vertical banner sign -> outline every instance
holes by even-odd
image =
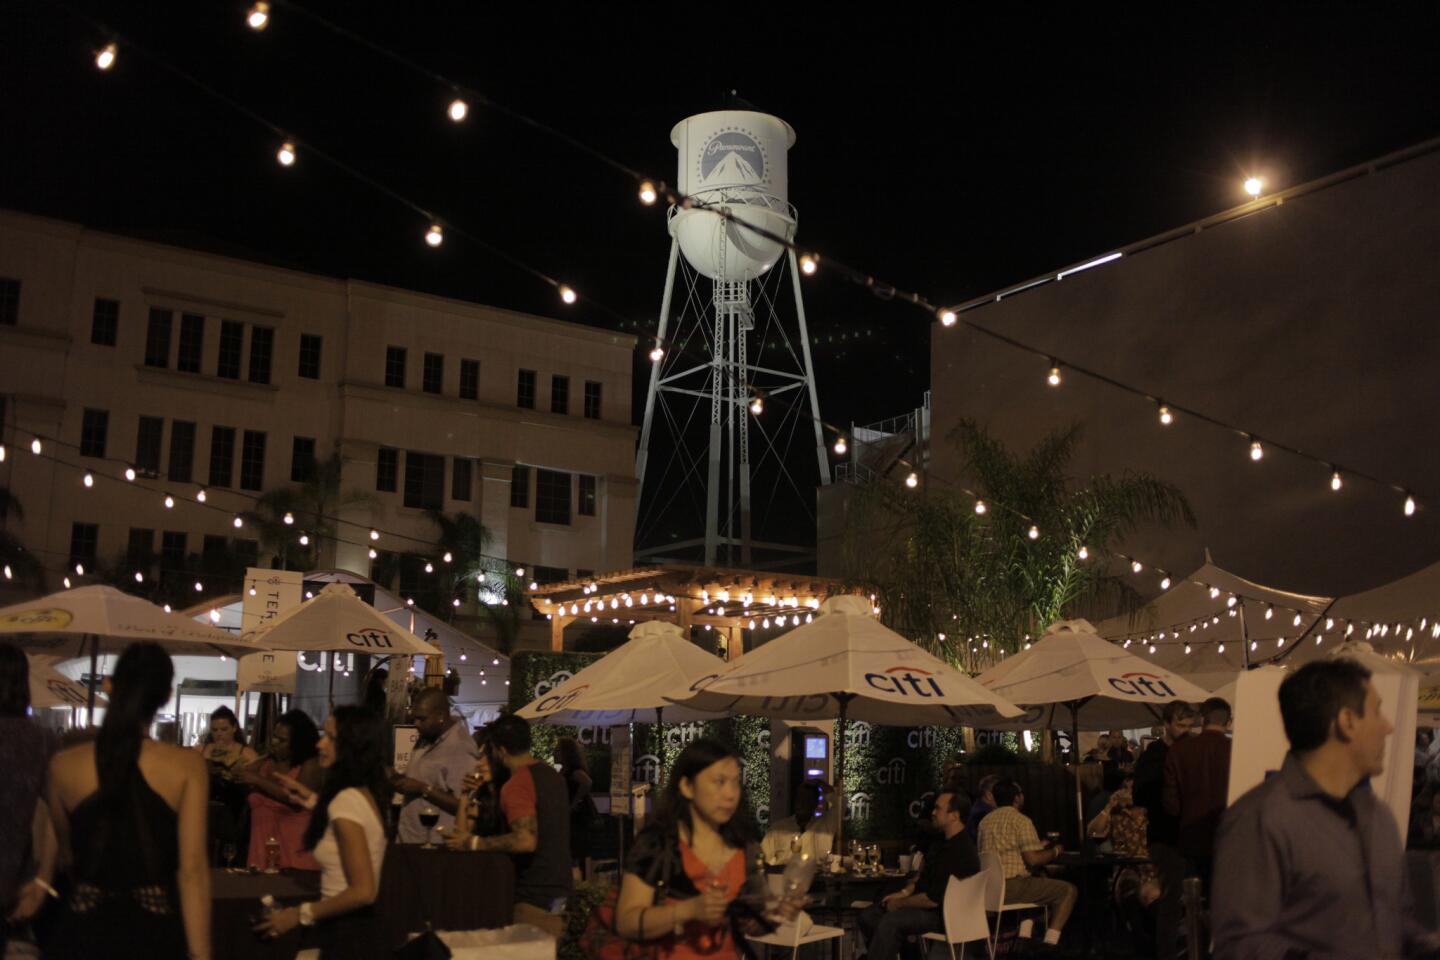
[[[418,741],[418,729],[412,725],[396,725],[393,729],[394,740],[392,765],[398,774],[404,774],[408,767],[415,745]]]
[[[299,604],[303,587],[302,572],[247,568],[242,606],[242,633],[253,630]],[[297,656],[290,652],[248,654],[239,659],[237,676],[238,690],[266,693],[294,693],[296,684]]]
[[[632,765],[631,752],[630,729],[627,724],[610,728],[610,786],[609,790],[611,814],[628,814],[630,810],[630,794]]]

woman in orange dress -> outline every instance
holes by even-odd
[[[626,939],[653,943],[660,960],[735,960],[741,956],[741,940],[747,931],[757,929],[768,907],[764,876],[753,869],[759,850],[739,814],[742,789],[740,760],[731,747],[704,737],[687,746],[673,764],[668,784],[652,820],[638,836],[627,859],[615,912],[615,930]],[[773,904],[776,919],[792,919],[800,909],[798,903]]]
[[[319,791],[322,775],[317,755],[318,730],[312,720],[302,710],[290,710],[278,719],[271,738],[270,752],[240,772],[237,779],[253,788],[248,797],[251,814],[251,824],[247,863],[252,868],[265,869],[267,841],[273,836],[279,841],[279,868],[318,871],[320,867],[309,850],[305,849],[303,838],[311,818],[309,810],[292,802],[283,785],[274,775],[281,774],[298,781],[309,789]]]

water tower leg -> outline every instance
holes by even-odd
[[[748,568],[752,562],[751,539],[751,479],[748,431],[750,414],[749,407],[749,384],[745,378],[748,371],[748,349],[746,326],[741,316],[736,314],[737,325],[736,342],[738,361],[733,369],[740,379],[734,384],[739,452],[738,459],[738,472],[741,536],[741,564]]]
[[[636,474],[637,478],[636,503],[640,502],[644,484],[648,457],[648,447],[662,363],[652,362],[639,447],[636,460]],[[657,341],[663,344],[667,334],[678,255],[678,240],[672,240],[658,323]]]
[[[715,318],[714,338],[712,346],[711,407],[706,498],[706,524],[704,554],[704,562],[707,567],[715,567],[719,536],[719,504],[722,428],[722,412],[727,394],[725,384],[727,376],[725,347],[726,341],[726,315],[717,308]]]
[[[798,321],[799,338],[803,353],[804,369],[810,402],[821,486],[828,485],[832,480],[818,403],[818,396],[811,354],[811,344],[808,331],[796,254],[792,247],[788,252],[788,257]]]

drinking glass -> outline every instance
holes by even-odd
[[[233,842],[225,842],[221,848],[221,855],[225,862],[226,872],[232,872],[232,865],[237,853],[237,845]]]
[[[440,819],[437,809],[427,805],[419,814],[419,822],[426,830],[426,839],[421,849],[436,849],[433,839],[432,831]]]

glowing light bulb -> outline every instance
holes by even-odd
[[[8,564],[4,566],[4,575],[7,580],[13,579],[13,575],[11,567]]]
[[[433,573],[434,569],[433,564],[429,562],[427,562],[424,569],[427,574]]]
[[[451,563],[453,558],[451,552],[447,551],[442,558],[443,562],[447,563]]]
[[[447,112],[450,119],[457,123],[464,121],[468,115],[469,105],[464,99],[457,97],[451,101],[447,108]]]
[[[132,467],[127,467],[123,474],[128,482],[134,482],[137,475],[135,469]]]
[[[1332,491],[1341,491],[1343,484],[1340,472],[1336,471],[1332,473],[1330,484]]]
[[[1168,406],[1161,404],[1159,407],[1159,422],[1164,426],[1172,425],[1173,420],[1173,415]]]
[[[762,629],[769,629],[771,624],[768,617],[762,621]]]
[[[1143,571],[1143,564],[1137,560],[1133,560],[1131,566],[1133,572],[1137,574]]]
[[[253,597],[257,595],[257,591],[255,587],[251,586],[248,591],[249,595]]]
[[[243,519],[238,515],[233,518],[233,526],[236,528],[241,528],[243,525]]]
[[[1184,652],[1187,656],[1191,654],[1191,646],[1187,643],[1184,648]]]
[[[1027,533],[1028,538],[1032,540],[1037,540],[1040,534],[1037,525],[1031,525],[1028,530]]]
[[[1052,366],[1047,377],[1047,382],[1051,387],[1059,386],[1062,380],[1059,366]]]
[[[563,303],[569,305],[573,304],[577,301],[578,297],[577,293],[572,288],[565,284],[561,284],[558,289],[559,295]]]
[[[460,602],[459,598],[455,598],[452,602],[452,606],[456,608],[460,607]]]
[[[212,608],[209,612],[209,616],[213,623],[217,623],[221,620],[219,610]]]
[[[168,603],[163,605],[163,609],[167,614],[172,612],[171,606]]]
[[[1302,622],[1302,614],[1297,611],[1292,621],[1292,625],[1298,627]]]
[[[946,309],[939,310],[939,320],[944,327],[953,327],[956,323],[958,319],[957,315],[954,310]]]
[[[296,162],[296,151],[293,142],[285,141],[278,150],[276,156],[277,161],[284,167],[290,167]]]
[[[434,248],[438,247],[443,243],[444,237],[443,230],[440,224],[434,223],[429,226],[425,236],[425,241],[430,247]]]
[[[63,580],[63,584],[66,589],[71,589],[71,580],[66,576]]]
[[[1168,590],[1171,585],[1171,579],[1166,575],[1160,582],[1160,588],[1163,590]]]
[[[380,534],[377,530],[372,528],[369,532],[369,536],[372,541],[376,541],[380,538]]]
[[[515,570],[515,576],[518,578],[523,578],[525,575],[525,567],[517,567]]]
[[[810,254],[804,254],[799,259],[799,264],[801,272],[807,276],[813,275],[817,272],[819,264],[819,259],[818,255]]]
[[[368,553],[369,559],[373,560],[378,558],[378,552],[373,548],[369,548]]]
[[[143,573],[139,571],[135,571],[134,578],[137,583],[144,583],[144,578]]]
[[[909,488],[914,488],[918,486],[919,479],[917,473],[912,471],[906,478],[905,485]]]
[[[987,512],[987,506],[983,500],[977,500],[974,509],[977,514],[982,515]]]
[[[30,448],[33,454],[37,456],[41,454],[43,447],[40,439],[37,435],[32,441]]]
[[[653,205],[656,201],[658,196],[655,186],[651,181],[645,180],[640,183],[638,190],[638,196],[641,203],[647,206]]]
[[[294,521],[293,513],[287,511],[282,518],[284,525],[293,525]]]
[[[207,496],[206,492],[202,487],[197,493],[196,498],[197,502],[203,503],[207,501]]]
[[[1260,443],[1257,439],[1250,444],[1250,458],[1254,461],[1258,461],[1262,459],[1264,451]]]
[[[265,29],[269,22],[269,3],[261,1],[250,6],[246,19],[247,24],[252,30],[259,31]]]
[[[1274,611],[1272,606],[1267,604],[1266,609],[1265,607],[1264,618],[1269,621],[1273,616]]]
[[[1251,641],[1250,650],[1255,651],[1258,647],[1258,641],[1253,640]]]
[[[1088,547],[1083,545],[1079,549],[1077,553],[1078,558],[1082,561],[1088,559],[1089,555]]]
[[[94,478],[91,473],[87,472],[84,476],[82,481],[85,487],[92,488],[94,484]]]
[[[116,59],[117,53],[117,45],[112,42],[97,51],[95,58],[95,66],[102,71],[108,71],[113,65]]]
[[[848,448],[844,436],[839,436],[835,442],[834,447],[834,452],[838,455],[842,455],[846,454]]]
[[[762,396],[757,395],[752,401],[749,406],[750,410],[752,414],[758,416],[762,413],[764,408]]]
[[[1263,189],[1263,179],[1253,176],[1246,179],[1243,184],[1243,188],[1246,193],[1252,197],[1258,197]]]
[[[197,580],[193,585],[195,592],[203,592],[203,584],[201,581]]]
[[[1218,598],[1220,592],[1218,588],[1212,586],[1209,590],[1209,594],[1211,599]]]
[[[302,546],[309,546],[309,539],[308,534],[303,534],[303,532],[299,538],[299,544]]]
[[[1151,654],[1155,654],[1157,649],[1155,644],[1151,643],[1147,651]]]
[[[84,576],[85,570],[83,563],[76,563],[74,569],[77,576]]]
[[[1236,596],[1232,594],[1227,597],[1226,604],[1227,608],[1233,608],[1238,601]]]
[[[1221,642],[1217,644],[1217,653],[1224,654],[1225,643]]]
[[[3,443],[0,443],[0,463],[4,462],[6,458],[6,449]]]
[[[1416,502],[1413,496],[1407,494],[1403,507],[1404,516],[1413,516],[1416,511]]]

